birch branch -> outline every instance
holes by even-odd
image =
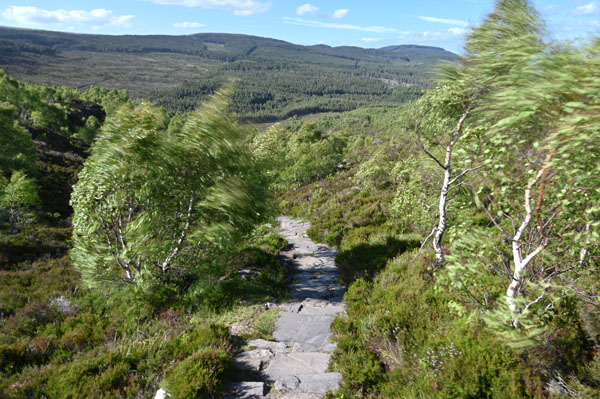
[[[544,289],[538,298],[531,302],[526,305],[523,310],[523,313],[527,312],[529,308],[539,302],[545,297],[546,289]]]
[[[446,169],[444,165],[432,154],[428,151],[419,139],[417,142],[417,146],[429,157],[442,169]]]
[[[483,208],[485,212],[488,216],[492,222],[500,231],[504,236],[507,240],[508,239],[510,238],[510,234],[509,234],[498,224],[496,220],[491,214],[489,211],[488,207],[484,206],[483,207]]]
[[[468,173],[479,169],[483,167],[485,165],[481,164],[483,165],[475,166],[477,167],[468,168],[464,170],[459,174],[450,180],[449,185],[450,185],[454,184],[457,180],[461,178]]]
[[[433,236],[437,229],[437,227],[434,227],[431,232],[425,239],[419,249],[419,250],[415,256],[412,260],[413,261],[416,259],[421,252],[428,240]]]

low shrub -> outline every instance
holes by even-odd
[[[437,290],[422,258],[414,259],[415,251],[409,251],[388,262],[371,283],[360,278],[351,284],[344,298],[347,305],[347,316],[338,317],[332,325],[338,346],[333,356],[334,368],[343,374],[344,382],[336,397],[377,398],[412,398],[416,397],[469,399],[474,398],[530,398],[542,391],[543,383],[533,367],[527,365],[522,356],[500,342],[478,322],[453,317],[448,306],[449,294]]]
[[[336,361],[339,366],[335,367],[336,370],[342,373],[343,377],[342,390],[345,392],[352,392],[362,395],[368,393],[372,393],[378,389],[378,385],[385,381],[386,377],[384,370],[383,364],[377,359],[373,353],[363,348],[359,348],[354,350],[346,352],[337,356]]]
[[[36,307],[39,311],[45,308],[44,313],[55,312],[57,316],[61,316],[61,311],[52,305],[53,300],[61,296],[71,298],[76,289],[79,276],[73,269],[68,256],[56,259],[40,259],[31,263],[25,262],[19,264],[19,268],[15,270],[0,270],[0,316],[7,318],[5,329],[20,329],[21,323],[18,319],[30,317]],[[13,316],[14,320],[10,321]]]
[[[136,394],[143,390],[138,377],[138,373],[144,375],[146,367],[140,359],[138,351],[133,350],[128,353],[114,350],[94,351],[74,358],[71,362],[61,365],[55,365],[50,369],[46,370],[46,382],[37,389],[42,389],[47,397],[63,399],[90,397],[105,399],[117,397],[134,398]]]
[[[33,337],[41,331],[43,326],[54,321],[60,321],[62,318],[59,312],[49,304],[37,301],[33,301],[29,303],[22,309],[17,312],[6,321],[5,330],[10,335],[15,338],[22,337]]]
[[[97,386],[100,390],[107,391],[112,391],[117,390],[125,385],[129,377],[129,374],[131,370],[131,366],[127,363],[122,361],[110,366],[108,369],[98,376]]]
[[[29,357],[27,351],[29,346],[25,343],[16,343],[18,344],[6,345],[0,345],[0,370],[4,373],[11,374],[18,371],[22,368],[30,363]]]
[[[582,319],[582,313],[578,308],[578,300],[571,296],[564,298],[555,305],[555,312],[553,316],[548,322],[548,332],[544,344],[539,347],[534,359],[543,363],[551,364],[553,369],[559,370],[566,374],[578,375],[584,374],[587,362],[592,360],[599,348],[595,344],[588,325],[588,329]],[[593,313],[588,316],[593,316]]]
[[[69,328],[59,340],[59,345],[62,349],[73,352],[77,352],[89,347],[96,345],[104,340],[103,328],[90,320],[89,325],[87,321]]]
[[[228,327],[221,324],[208,323],[208,324],[196,327],[183,333],[178,337],[168,343],[169,351],[175,359],[183,359],[190,356],[200,348],[211,348],[226,351],[230,351],[231,339],[231,335]]]
[[[220,391],[222,387],[222,379],[230,363],[230,357],[225,351],[211,348],[198,351],[180,362],[168,372],[164,382],[165,388],[170,392],[173,399],[202,399],[215,397]]]
[[[446,336],[440,338],[436,346],[427,355],[428,367],[438,374],[433,379],[438,391],[432,392],[436,397],[445,398],[452,396],[459,398],[489,398],[506,399],[529,398],[533,396],[530,388],[541,385],[539,380],[534,382],[530,376],[532,372],[512,350],[499,342],[490,334],[468,325],[457,325],[453,323],[456,328]]]

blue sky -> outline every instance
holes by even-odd
[[[74,0],[0,0],[0,25],[82,33],[121,34],[189,34],[201,32],[239,33],[276,38],[299,44],[351,45],[374,48],[398,44],[422,44],[442,47],[455,52],[460,52],[465,34],[469,28],[479,23],[493,7],[494,0],[392,0],[388,1],[340,0],[189,0],[100,0],[96,1]],[[572,40],[600,34],[600,0],[534,0],[533,4],[542,13],[554,38]]]

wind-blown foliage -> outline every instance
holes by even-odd
[[[497,238],[491,229],[463,231],[451,245],[453,261],[446,276],[454,280],[455,288],[466,300],[487,313],[488,324],[503,335],[513,335],[515,343],[542,331],[542,316],[547,314],[557,300],[569,294],[590,253],[596,228],[598,193],[597,169],[599,152],[597,134],[598,63],[594,45],[584,50],[544,43],[544,24],[527,0],[500,0],[488,18],[469,35],[465,45],[466,55],[457,66],[443,67],[438,87],[416,102],[414,111],[409,111],[409,129],[415,132],[421,149],[444,173],[439,202],[439,222],[432,232],[437,266],[445,264],[441,238],[447,227],[447,205],[459,192],[460,187],[469,187],[474,195],[474,204],[490,217],[490,223],[500,231],[502,239]],[[499,285],[493,279],[509,277],[505,296],[495,291]],[[475,180],[466,176],[466,172],[479,175]],[[506,252],[501,249],[505,242],[509,244]],[[458,164],[463,172],[454,172]],[[489,247],[491,241],[499,248]]]
[[[9,226],[12,232],[18,231],[17,225],[24,223],[33,218],[30,212],[31,208],[39,203],[39,199],[36,185],[34,180],[27,177],[23,171],[15,171],[12,174],[9,182],[2,182],[6,179],[0,174],[0,215],[3,210],[8,214]]]
[[[304,184],[327,177],[332,174],[343,160],[343,156],[346,143],[345,137],[323,135],[323,130],[313,123],[307,122],[298,131],[292,132],[286,131],[281,125],[277,124],[255,137],[253,145],[255,157],[261,162],[265,171],[269,176],[274,187],[286,188],[292,185]]]
[[[303,121],[296,117],[257,134],[236,125],[226,111],[227,96],[219,95],[193,114],[172,116],[147,104],[116,106],[127,101],[127,92],[92,89],[80,96],[72,89],[32,88],[0,75],[0,91],[11,104],[0,116],[6,144],[39,151],[24,164],[11,152],[1,153],[0,210],[5,218],[10,201],[21,215],[34,210],[38,219],[13,234],[2,219],[0,244],[0,390],[7,398],[40,397],[151,397],[160,385],[175,396],[219,396],[229,373],[228,364],[236,349],[228,326],[206,323],[207,317],[235,325],[243,338],[264,338],[264,303],[285,297],[285,271],[276,255],[286,244],[268,225],[255,226],[268,212],[267,190],[279,190],[282,210],[311,221],[310,237],[338,246],[337,264],[341,279],[350,286],[345,296],[346,311],[333,324],[337,345],[330,367],[344,376],[336,398],[545,398],[597,398],[600,385],[599,225],[600,214],[600,40],[579,46],[549,42],[537,13],[526,0],[499,0],[490,17],[470,34],[461,63],[444,67],[438,86],[413,105],[398,109],[370,108]],[[50,193],[65,197],[87,152],[73,144],[78,136],[90,139],[104,123],[75,193],[73,257],[90,290],[80,286],[69,256],[69,208],[60,218],[46,204]],[[436,249],[446,261],[437,265],[433,250],[421,245],[440,215],[440,186],[445,187],[445,232]],[[256,91],[240,95],[267,116],[270,96]],[[42,204],[37,207],[32,175],[37,177]],[[247,59],[229,66],[236,70],[251,67]],[[257,59],[258,77],[271,74]],[[39,171],[18,172],[35,162]],[[260,47],[252,50],[252,56],[266,55]],[[316,81],[322,91],[329,85]]]
[[[164,114],[146,104],[120,109],[114,117],[106,122],[74,189],[72,203],[74,210],[73,259],[85,282],[93,288],[120,281],[134,284],[145,292],[161,284],[184,282],[218,249],[235,241],[236,237],[250,230],[256,222],[263,219],[268,205],[263,187],[258,182],[251,155],[244,141],[244,132],[226,112],[230,90],[224,89],[188,117],[181,129],[167,134],[164,128]]]
[[[475,191],[485,196],[486,205],[482,208],[496,227],[476,236],[467,231],[462,241],[493,240],[498,247],[493,256],[489,251],[474,250],[478,245],[460,248],[464,243],[456,243],[453,252],[456,258],[452,270],[473,268],[473,272],[456,272],[457,279],[478,290],[475,284],[466,281],[465,276],[483,272],[488,278],[488,296],[499,297],[494,279],[510,279],[503,300],[477,304],[488,312],[487,319],[490,326],[515,345],[532,344],[531,337],[543,331],[555,305],[563,298],[580,293],[586,301],[592,298],[585,289],[589,264],[597,251],[598,223],[600,135],[598,104],[600,67],[598,63],[597,42],[587,48],[577,49],[562,45],[548,46],[543,44],[540,34],[544,31],[535,13],[525,1],[499,1],[496,11],[471,35],[466,46],[475,61],[466,64],[481,80],[489,83],[484,101],[476,111],[476,123],[487,128],[479,137],[478,145],[486,149],[481,161],[486,167],[480,170],[481,182],[473,185]]]

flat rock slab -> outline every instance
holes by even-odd
[[[299,313],[304,315],[329,316],[345,313],[345,305],[340,303],[335,303],[328,300],[322,300],[311,298],[303,300],[302,302],[295,302],[284,305],[283,309],[288,312],[293,313]]]
[[[260,339],[256,339],[248,342],[248,346],[260,349],[268,349],[274,354],[289,352],[289,346],[282,342],[277,342]]]
[[[301,272],[303,273],[298,273],[293,275],[294,282],[295,281],[312,281],[317,279],[318,277],[315,273],[309,272]]]
[[[325,307],[314,307],[306,306],[301,309],[299,313],[302,315],[309,315],[314,316],[312,315],[323,316],[334,316],[341,313],[345,313],[345,306],[342,304],[332,304]]]
[[[296,299],[317,298],[325,298],[330,296],[330,292],[327,286],[315,286],[317,287],[306,286],[302,284],[293,284],[292,287],[294,290],[291,296]]]
[[[293,243],[294,247],[294,253],[301,255],[312,255],[317,249],[312,241],[295,236],[285,235],[289,242]]]
[[[324,394],[337,388],[342,378],[341,373],[331,372],[330,373],[316,374],[299,374],[283,377],[275,381],[275,389],[282,391],[291,391],[301,393],[320,393]]]
[[[292,342],[304,344],[310,344],[316,347],[323,346],[329,343],[332,337],[331,328],[331,323],[334,319],[334,315],[309,315],[287,312],[280,312],[279,318],[276,323],[275,330],[272,336],[280,342]]]
[[[302,256],[293,260],[293,263],[297,270],[304,271],[308,271],[312,269],[318,268],[324,264],[324,260],[311,256]]]
[[[328,287],[337,284],[338,280],[337,276],[334,272],[328,271],[323,272],[318,272],[312,273],[306,272],[299,274],[293,275],[293,285],[318,286],[324,286]]]
[[[263,367],[274,355],[269,349],[253,349],[255,350],[245,351],[239,354],[234,358],[232,362],[234,367],[240,370],[256,371],[260,371]]]
[[[265,371],[270,380],[274,381],[289,376],[307,374],[325,374],[329,364],[330,354],[319,352],[300,352],[296,353],[281,354],[274,357]]]
[[[302,280],[296,280],[297,282],[290,284],[289,283],[289,288],[291,288],[293,292],[293,294],[296,290],[305,288],[308,289],[318,289],[323,288],[327,289],[328,285],[321,282],[316,279],[306,279]]]
[[[322,399],[324,395],[312,393],[304,393],[282,392],[277,392],[275,391],[271,393],[265,398],[272,399]]]

